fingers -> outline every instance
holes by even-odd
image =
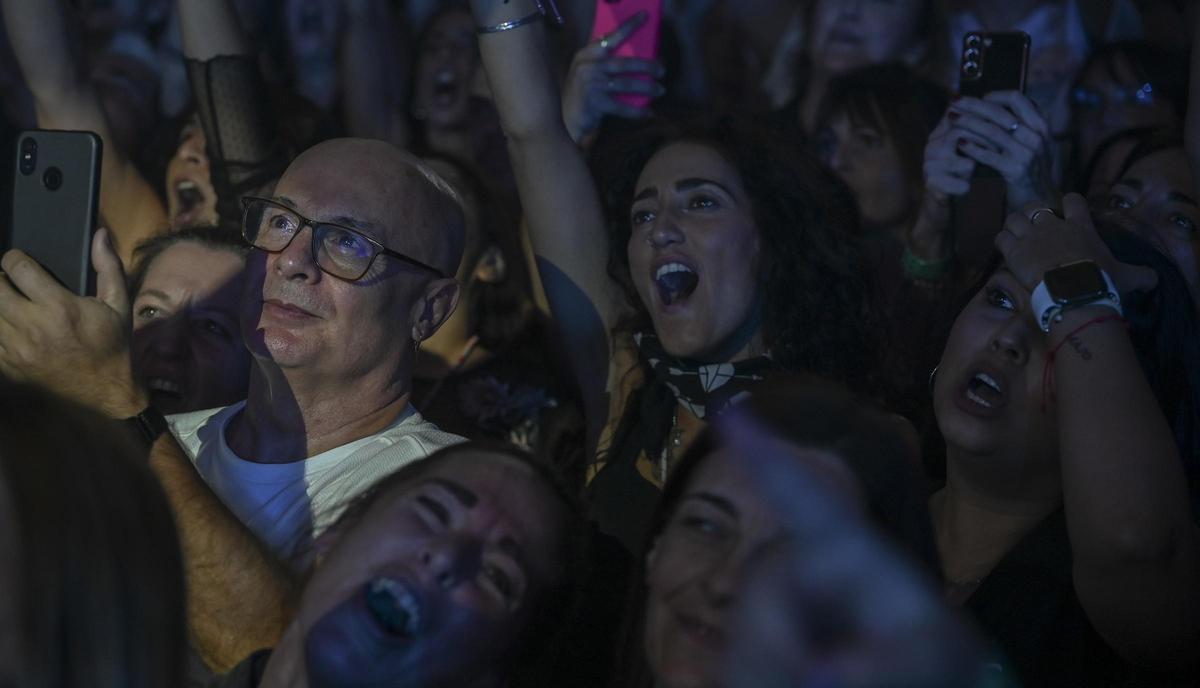
[[[665,71],[660,61],[631,57],[612,57],[597,61],[597,65],[604,74],[612,75],[621,74],[644,74],[654,78],[660,78],[665,75]]]
[[[30,301],[42,302],[60,299],[70,296],[69,292],[37,262],[20,250],[10,250],[0,260],[0,267],[7,275],[13,286]]]
[[[1077,193],[1068,193],[1063,199],[1063,216],[1068,221],[1088,227],[1093,227],[1090,209],[1084,197]]]
[[[986,118],[964,112],[953,118],[954,125],[956,129],[972,133],[984,139],[990,146],[999,150],[1014,150],[1020,147],[1032,148],[1026,144],[1026,140],[1017,136],[1022,133],[1020,127],[1014,132]],[[1025,136],[1035,136],[1030,132],[1025,132]]]
[[[663,87],[656,82],[644,77],[628,76],[619,76],[608,79],[605,84],[605,90],[610,93],[656,96],[662,95]]]
[[[649,15],[646,11],[640,11],[623,22],[616,30],[599,40],[596,44],[602,48],[606,53],[610,53],[626,41],[647,19]]]
[[[1044,138],[1048,139],[1050,134],[1048,122],[1042,116],[1035,103],[1026,96],[1017,91],[998,91],[986,95],[983,99],[985,103],[991,103],[1003,106],[1019,119],[1023,126]]]
[[[122,316],[128,315],[129,304],[123,264],[112,246],[110,232],[106,229],[100,228],[93,237],[91,254],[93,267],[97,274],[97,298]]]

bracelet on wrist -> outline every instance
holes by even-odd
[[[1043,369],[1042,384],[1042,400],[1041,407],[1042,413],[1046,413],[1049,401],[1055,399],[1055,389],[1054,366],[1059,350],[1073,337],[1079,333],[1095,325],[1111,321],[1118,321],[1124,324],[1128,331],[1130,324],[1119,312],[1107,315],[1095,317],[1072,330],[1056,345],[1047,352]]]
[[[953,254],[939,261],[928,261],[916,256],[906,245],[902,257],[902,266],[905,275],[911,279],[937,282],[944,278],[953,265]]]
[[[559,11],[554,0],[533,0],[536,11],[526,16],[489,25],[477,26],[476,30],[478,34],[488,34],[508,31],[540,21],[547,17],[551,18],[555,24],[560,25],[564,23],[563,17]]]

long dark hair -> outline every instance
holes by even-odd
[[[896,420],[835,383],[806,376],[779,375],[760,386],[743,408],[768,430],[796,447],[824,449],[836,456],[853,473],[865,500],[866,512],[873,526],[932,577],[940,576],[937,551],[927,507],[927,491],[920,473],[919,458]],[[664,486],[641,557],[636,562],[618,652],[614,688],[649,688],[654,684],[644,654],[644,616],[648,591],[645,581],[647,554],[665,528],[695,474],[708,458],[726,443],[717,427],[707,427],[688,449]]]
[[[877,353],[868,300],[868,278],[855,234],[853,202],[848,191],[790,136],[757,123],[726,115],[653,122],[630,133],[604,158],[596,159],[597,179],[610,179],[602,194],[609,231],[608,273],[622,289],[634,316],[620,325],[627,330],[650,329],[650,318],[633,285],[626,251],[632,232],[629,214],[640,172],[654,155],[673,142],[690,142],[713,148],[737,170],[753,206],[753,216],[762,241],[759,288],[763,298],[763,339],[774,361],[783,369],[804,371],[844,381],[856,388],[872,380]]]
[[[0,486],[11,509],[0,526],[11,530],[16,541],[16,551],[5,552],[4,566],[18,577],[13,586],[2,593],[14,600],[18,618],[1,620],[15,630],[20,652],[19,677],[0,676],[0,683],[41,688],[92,686],[100,688],[147,688],[183,685],[187,646],[183,568],[172,511],[131,432],[89,410],[35,388],[0,379]]]

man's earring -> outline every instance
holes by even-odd
[[[936,376],[939,366],[935,366],[931,371],[928,378],[928,387],[931,394],[932,394],[934,388]]]

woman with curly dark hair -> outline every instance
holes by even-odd
[[[590,485],[593,513],[601,528],[636,552],[662,483],[672,466],[711,416],[746,397],[763,377],[778,369],[802,370],[853,382],[871,371],[864,280],[836,181],[785,139],[726,118],[694,123],[653,125],[636,133],[600,176],[607,189],[602,202],[583,158],[564,127],[552,77],[543,61],[544,34],[526,20],[515,30],[511,23],[529,15],[534,3],[474,0],[472,7],[482,35],[481,52],[511,150],[517,180],[547,296],[562,333],[584,405],[589,441],[597,456]],[[630,23],[603,41],[609,49],[624,40],[637,25]]]

